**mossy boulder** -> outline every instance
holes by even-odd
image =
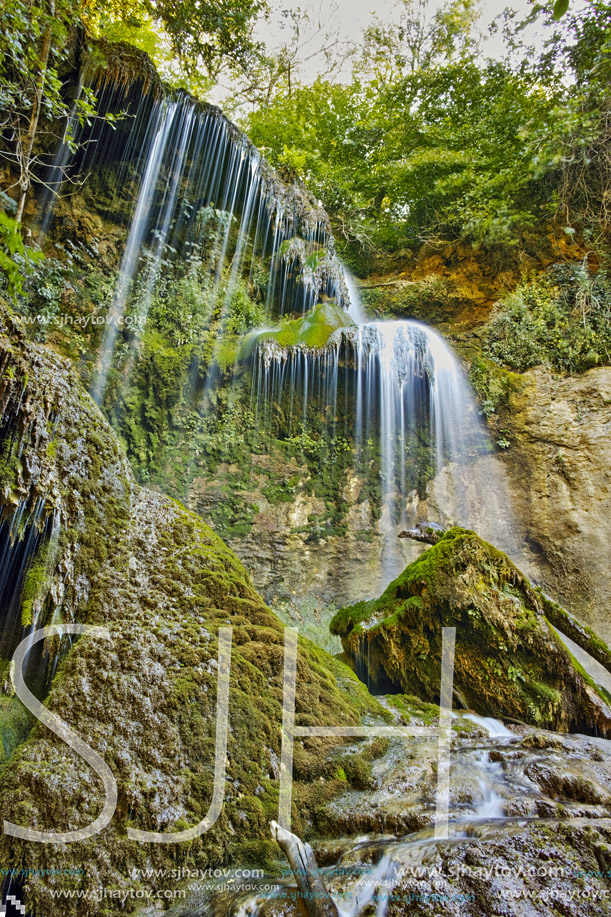
[[[561,732],[574,731],[611,735],[611,713],[603,689],[599,689],[579,666],[545,617],[547,600],[506,556],[471,531],[453,527],[395,580],[378,599],[341,609],[331,621],[331,632],[341,637],[344,649],[354,663],[357,672],[366,673],[368,683],[378,689],[400,691],[433,702],[439,698],[441,661],[442,627],[456,627],[455,686],[471,707],[482,714],[514,718]],[[553,624],[557,627],[561,617],[556,613]]]
[[[41,693],[46,705],[107,761],[118,783],[118,806],[110,826],[89,841],[52,846],[54,875],[45,875],[50,847],[1,836],[0,867],[29,867],[22,891],[31,914],[87,916],[102,913],[98,900],[55,898],[58,889],[140,888],[131,870],[153,865],[161,869],[185,862],[203,867],[249,859],[262,866],[279,853],[269,838],[269,821],[277,816],[283,691],[284,627],[256,592],[239,560],[200,518],[175,501],[137,486],[115,435],[64,359],[26,340],[11,313],[0,308],[0,405],[6,442],[23,459],[14,478],[0,494],[5,517],[48,498],[40,517],[44,543],[46,506],[53,520],[54,551],[45,553],[44,574],[21,592],[29,628],[67,620],[105,626],[111,633],[110,641],[87,634],[73,641],[49,641],[42,662],[54,676]],[[39,722],[27,737],[28,721],[8,698],[0,716],[5,761],[0,783],[0,804],[5,820],[38,830],[65,831],[89,825],[102,810],[105,791],[93,771]],[[366,716],[389,718],[346,666],[307,641],[299,641],[296,724],[336,726],[361,723]],[[173,832],[199,824],[210,806],[214,769],[218,642],[219,627],[233,626],[228,748],[223,810],[213,829],[188,844],[141,844],[127,839],[126,827]],[[342,792],[346,782],[335,777],[341,764],[342,740],[324,738],[295,741],[294,829],[304,836],[316,828],[320,802]],[[123,903],[104,901],[104,914],[123,913]],[[61,875],[85,863],[85,876]]]

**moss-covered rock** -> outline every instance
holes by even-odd
[[[546,620],[544,598],[505,555],[468,530],[453,528],[411,565],[377,599],[340,610],[331,622],[331,631],[341,637],[345,652],[353,659],[357,671],[366,671],[368,682],[433,701],[439,698],[442,627],[456,626],[456,651],[454,684],[472,708],[481,713],[509,717],[560,731],[595,731],[611,736],[611,712],[604,697],[576,662]]]
[[[0,397],[6,441],[23,460],[1,495],[4,514],[14,513],[17,498],[23,507],[47,500],[39,516],[44,536],[46,512],[55,518],[53,550],[34,555],[22,597],[28,626],[69,620],[107,626],[111,642],[86,635],[72,643],[53,641],[46,649],[58,662],[45,703],[107,761],[118,781],[118,807],[110,826],[90,841],[53,846],[54,876],[43,875],[49,848],[2,836],[0,866],[41,868],[41,875],[30,874],[22,890],[32,912],[54,915],[117,913],[111,900],[102,912],[97,901],[54,899],[50,893],[60,888],[138,887],[130,871],[150,864],[163,868],[186,860],[204,866],[227,862],[249,849],[254,859],[269,859],[268,823],[277,813],[283,689],[283,627],[256,592],[239,560],[199,518],[175,501],[137,486],[115,435],[64,360],[27,341],[9,312],[0,312]],[[0,713],[7,767],[3,770],[0,797],[4,819],[40,830],[70,830],[90,824],[102,809],[103,787],[87,765],[39,723],[24,742],[28,724],[8,700]],[[301,725],[355,725],[366,715],[388,718],[347,667],[307,641],[301,641],[297,677],[297,723]],[[223,812],[212,829],[194,842],[175,845],[143,845],[127,839],[126,827],[171,832],[198,824],[210,806],[214,766],[218,631],[224,624],[233,626],[229,740]],[[341,792],[345,783],[333,777],[341,763],[341,743],[334,739],[308,739],[295,745],[294,825],[304,835],[315,827],[317,804]],[[87,864],[84,877],[60,876],[60,870]]]
[[[302,317],[285,321],[279,328],[254,334],[247,340],[243,353],[251,352],[255,345],[265,342],[274,342],[282,349],[297,347],[308,349],[322,349],[327,345],[333,333],[343,328],[352,327],[354,323],[345,310],[340,306],[332,302],[321,302]]]

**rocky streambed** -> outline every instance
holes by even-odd
[[[611,914],[611,749],[609,741],[580,735],[565,736],[466,714],[457,714],[454,719],[450,780],[450,815],[446,839],[435,839],[434,825],[437,755],[436,742],[427,739],[391,740],[372,768],[367,787],[351,789],[327,805],[327,836],[313,843],[318,864],[341,917],[396,917],[403,914],[498,915]],[[277,871],[247,880],[237,873],[188,888],[186,901],[170,910],[172,917],[274,917],[300,914],[299,892],[288,868],[279,863]],[[421,710],[415,702],[388,697],[400,721],[427,723],[431,712]]]

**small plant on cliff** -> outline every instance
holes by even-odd
[[[232,292],[229,305],[229,313],[226,322],[226,331],[230,334],[241,334],[261,324],[264,318],[264,310],[261,304],[253,301],[249,296],[243,284],[239,284]]]
[[[494,360],[519,371],[541,364],[558,371],[581,372],[598,365],[611,363],[611,280],[605,272],[592,273],[583,263],[554,265],[543,277],[522,285],[505,299],[496,309],[486,335],[485,350]]]
[[[24,244],[16,220],[0,210],[0,269],[9,297],[14,300],[21,295],[27,275],[33,263],[41,259],[42,255]]]

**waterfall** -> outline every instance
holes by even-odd
[[[136,400],[129,397],[148,339],[180,348],[193,341],[181,398],[205,424],[218,410],[218,390],[226,386],[225,401],[244,399],[249,387],[254,425],[249,443],[263,451],[272,440],[287,443],[324,469],[326,518],[312,521],[313,538],[345,532],[341,508],[344,474],[351,468],[363,485],[363,493],[372,521],[362,538],[379,538],[381,567],[377,589],[404,568],[410,549],[396,534],[423,514],[442,524],[472,522],[474,499],[468,473],[470,461],[490,451],[466,381],[450,348],[435,331],[418,321],[373,321],[366,316],[355,282],[338,260],[327,214],[305,190],[280,178],[248,140],[217,108],[197,102],[185,92],[147,91],[111,69],[97,90],[100,114],[127,112],[111,129],[100,119],[81,129],[78,151],[68,163],[65,142],[58,152],[55,170],[77,182],[106,170],[112,174],[103,209],[113,221],[125,221],[125,243],[114,290],[105,315],[95,316],[103,331],[93,340],[91,392],[118,427]],[[475,527],[498,543],[499,520],[508,515],[495,482],[482,513],[475,493]],[[267,326],[245,341],[231,323],[240,294],[250,296],[258,311],[257,323]],[[192,281],[195,303],[182,328],[182,315],[171,316],[174,288],[186,279]],[[304,326],[291,346],[282,338],[287,327],[302,320]],[[46,213],[43,227],[53,233],[52,218]],[[316,323],[330,332],[321,343]],[[127,428],[142,421],[137,417],[126,419]],[[168,314],[174,338],[167,341]],[[488,529],[481,518],[495,518]]]
[[[52,513],[45,518],[45,498],[39,498],[30,512],[25,501],[19,504],[12,515],[5,518],[0,522],[0,692],[7,689],[5,683],[9,676],[9,670],[5,667],[21,640],[33,633],[36,628],[40,606],[33,588],[27,589],[27,577],[34,575],[34,587],[37,583],[35,563],[45,557],[44,551],[58,534],[57,520]],[[36,647],[33,659],[26,657],[29,675],[37,685],[43,682],[46,675],[46,668],[41,663],[43,647]]]
[[[157,184],[164,156],[166,152],[177,105],[174,103],[168,106],[156,106],[157,110],[151,122],[152,134],[146,167],[137,200],[122,261],[112,307],[112,312],[106,324],[96,377],[94,383],[92,393],[99,403],[103,394],[120,326],[124,318],[128,292],[134,277],[154,202]],[[153,271],[157,272],[161,254],[162,246],[158,244],[154,248]]]
[[[125,367],[133,362],[139,338],[147,326],[151,306],[157,291],[173,272],[177,278],[202,265],[200,280],[207,301],[209,317],[225,317],[238,284],[258,281],[267,315],[305,314],[324,296],[341,301],[349,299],[343,273],[336,257],[327,216],[321,205],[302,189],[281,180],[246,137],[215,108],[198,102],[183,91],[165,95],[139,94],[127,83],[108,80],[98,90],[99,119],[79,132],[79,150],[70,157],[66,142],[61,144],[48,177],[55,193],[66,175],[78,188],[97,170],[114,168],[115,193],[105,211],[124,215],[127,201],[132,201],[126,241],[112,302],[105,316],[96,317],[96,324],[104,324],[103,340],[98,349],[91,389],[96,400],[102,404],[112,371],[125,377]],[[40,234],[52,232],[52,203],[46,196]],[[105,114],[127,113],[112,129],[102,121]]]
[[[414,506],[426,501],[430,484],[444,469],[451,474],[452,508],[447,512],[440,506],[434,514],[442,525],[470,523],[469,497],[464,486],[469,459],[489,452],[489,444],[468,385],[455,355],[439,334],[422,323],[411,320],[370,321],[365,315],[353,280],[346,275],[346,285],[350,299],[348,313],[354,324],[334,331],[323,348],[318,349],[297,345],[282,348],[268,329],[261,332],[253,361],[252,407],[260,437],[303,438],[308,445],[314,437],[333,443],[341,436],[352,450],[353,467],[375,477],[379,493],[379,533],[383,541],[380,585],[384,586],[405,567],[404,546],[397,537],[399,530],[416,522]],[[329,462],[337,461],[337,449],[330,451]]]
[[[410,437],[427,437],[430,466],[433,475],[440,471],[446,461],[461,461],[464,453],[463,421],[471,409],[470,396],[456,359],[441,337],[431,329],[415,321],[364,322],[358,326],[355,345],[357,373],[356,402],[356,447],[362,450],[364,442],[369,442],[373,417],[379,416],[379,456],[384,544],[384,579],[398,575],[401,556],[397,527],[407,527],[406,456]]]
[[[356,325],[361,324],[366,321],[365,313],[357,287],[353,278],[348,271],[344,267],[344,273],[348,295],[349,302],[348,309],[348,313]]]

